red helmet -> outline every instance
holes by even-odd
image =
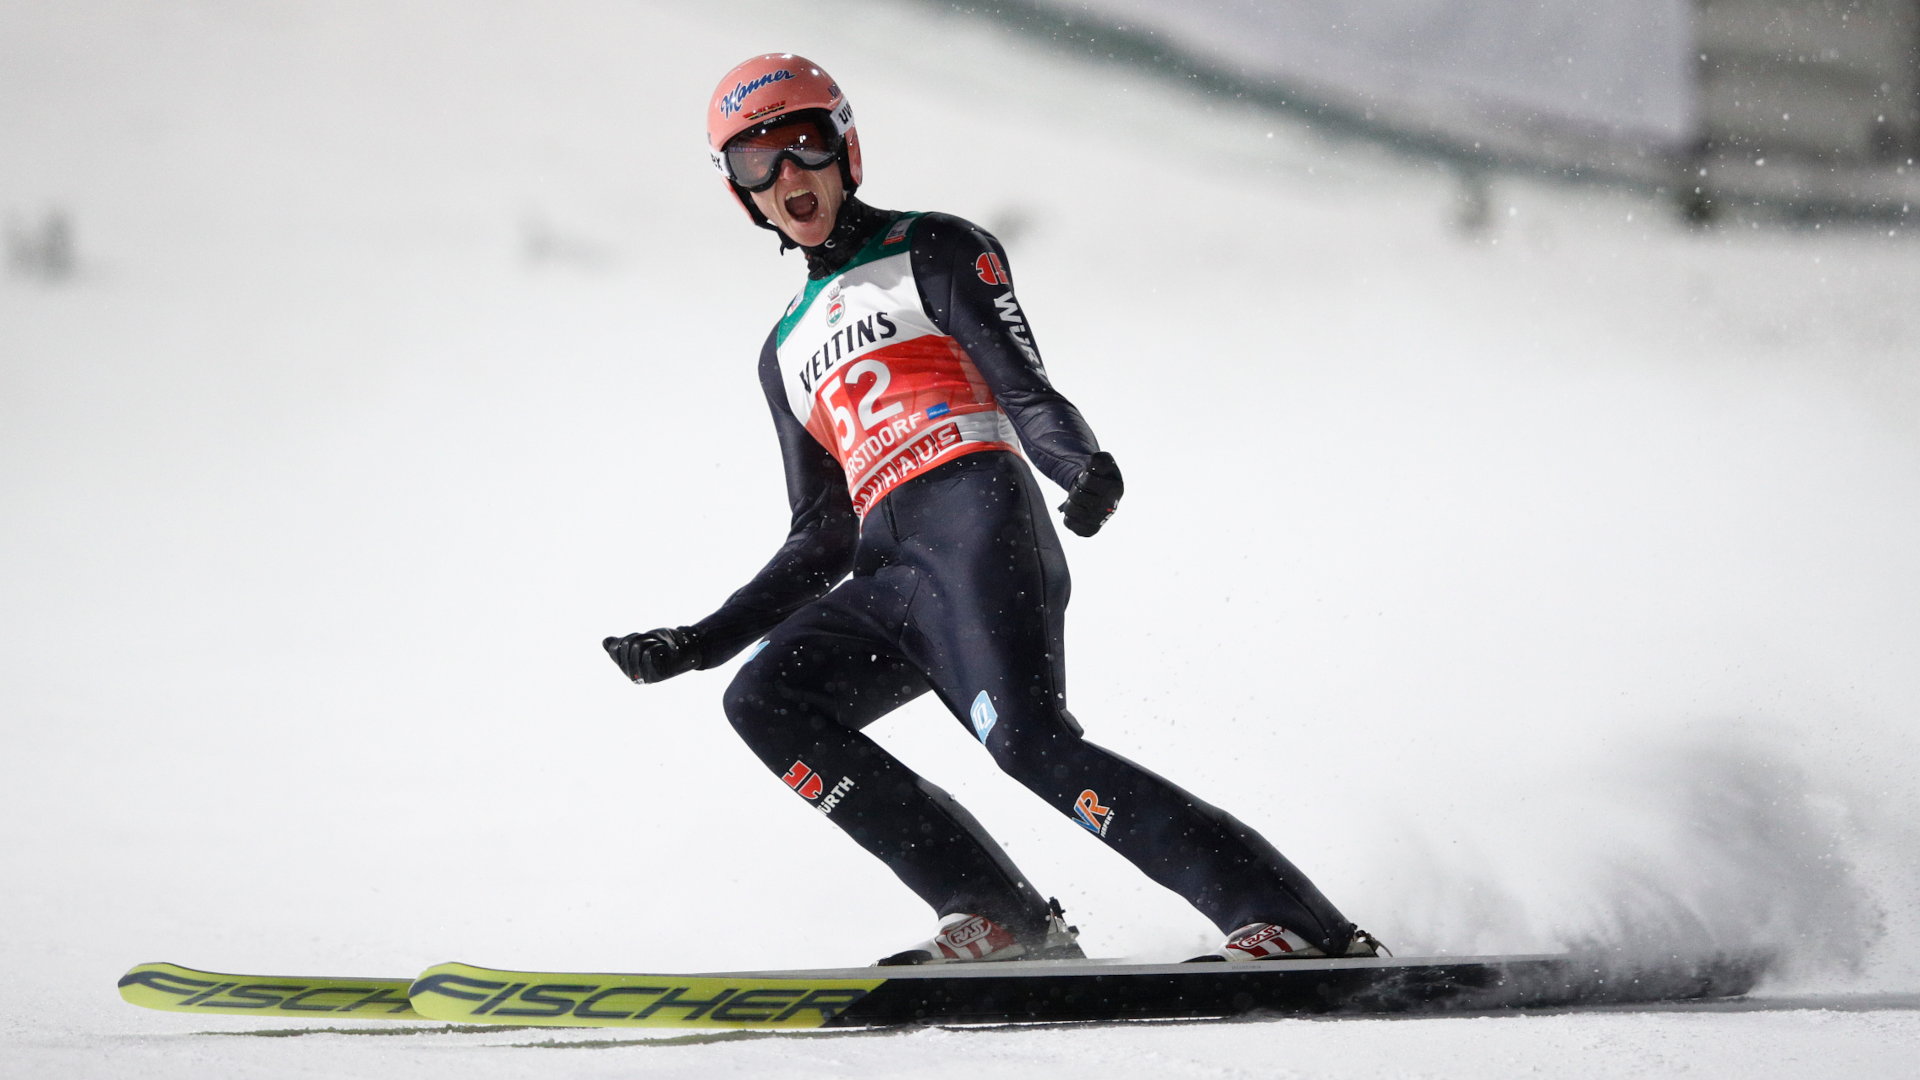
[[[727,143],[741,133],[810,112],[822,117],[845,145],[839,161],[846,193],[853,194],[862,180],[861,152],[851,106],[830,76],[810,61],[791,53],[759,55],[736,66],[721,79],[710,101],[706,129],[711,161],[727,182],[730,190],[756,224],[772,228],[747,194],[735,182],[724,156]]]

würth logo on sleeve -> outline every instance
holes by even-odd
[[[1076,799],[1074,810],[1076,819],[1083,827],[1104,837],[1112,820],[1113,812],[1108,806],[1102,805],[1096,792],[1091,789],[1085,789]]]
[[[783,778],[785,783],[809,800],[817,800],[821,795],[824,785],[820,777],[802,761],[797,760]]]
[[[819,803],[816,808],[822,813],[830,815],[838,804],[845,798],[855,785],[850,777],[843,776]]]
[[[820,775],[800,760],[796,761],[783,777],[785,783],[808,800],[816,803],[816,808],[830,815],[836,805],[841,802],[856,785],[849,777],[843,776],[822,801],[824,783]]]
[[[989,285],[1010,285],[1010,278],[1007,274],[1003,264],[997,254],[988,252],[979,256],[975,262],[975,270],[980,280]]]
[[[1028,336],[1023,317],[1013,291],[1009,288],[1006,292],[995,298],[994,303],[1000,319],[1006,326],[1006,330],[1016,345],[1036,371],[1044,372],[1044,367],[1037,352]]]

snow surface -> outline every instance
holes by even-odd
[[[1444,172],[925,4],[14,2],[0,7],[0,214],[71,213],[81,266],[71,281],[0,280],[0,958],[0,1074],[22,1076],[683,1074],[1225,1076],[1907,1076],[1919,1042],[1914,719],[1920,681],[1920,249],[1903,229],[1742,223],[1694,233],[1651,196],[1494,179],[1486,228],[1463,229],[1473,189]],[[606,663],[601,636],[701,617],[770,553],[785,526],[777,461],[752,368],[760,340],[802,272],[732,208],[697,145],[705,93],[742,56],[784,46],[826,62],[858,107],[874,204],[959,212],[1002,233],[1051,369],[1128,471],[1127,505],[1098,539],[1073,539],[1072,707],[1094,738],[1166,773],[1265,831],[1349,913],[1405,953],[1775,946],[1786,964],[1752,1011],[1647,1011],[1429,1020],[1146,1025],[653,1043],[595,1032],[242,1037],[260,1022],[135,1010],[112,987],[127,966],[156,959],[225,971],[404,976],[444,959],[540,968],[711,970],[857,963],[925,936],[929,914],[758,766],[718,715],[724,672],[635,689]],[[881,740],[966,802],[1106,955],[1172,959],[1211,942],[1207,923],[998,774],[960,726],[924,701],[875,726]]]

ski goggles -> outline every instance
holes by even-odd
[[[812,120],[807,120],[745,132],[731,141],[716,162],[727,179],[750,193],[768,190],[778,178],[782,160],[791,160],[801,169],[815,171],[825,168],[839,159],[846,142],[839,133]]]

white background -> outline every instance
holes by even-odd
[[[916,3],[16,3],[0,6],[0,214],[70,213],[81,262],[71,281],[0,280],[0,1011],[0,1073],[20,1076],[725,1073],[1080,1075],[1892,1075],[1920,1038],[1916,1012],[1786,1010],[1806,996],[1916,990],[1914,717],[1920,701],[1920,246],[1891,225],[1685,227],[1652,195],[1496,180],[1490,228],[1465,232],[1447,173]],[[525,1034],[259,1040],[193,1034],[260,1025],[134,1010],[112,988],[127,966],[154,959],[225,971],[407,976],[440,960],[542,968],[701,970],[858,964],[927,936],[933,920],[908,892],[759,767],[719,715],[726,670],[634,688],[605,660],[600,637],[703,617],[777,546],[786,524],[778,459],[753,370],[759,344],[804,272],[733,207],[699,147],[706,93],[732,63],[778,47],[828,66],[857,107],[873,204],[960,213],[1000,232],[1049,369],[1127,470],[1126,505],[1097,539],[1072,538],[1071,705],[1094,739],[1167,774],[1267,833],[1349,914],[1406,955],[1600,946],[1634,953],[1760,945],[1784,950],[1772,1011],[922,1034],[528,1053]],[[1210,925],[996,771],[961,724],[922,701],[872,730],[982,817],[1100,955],[1174,959],[1215,943]]]

